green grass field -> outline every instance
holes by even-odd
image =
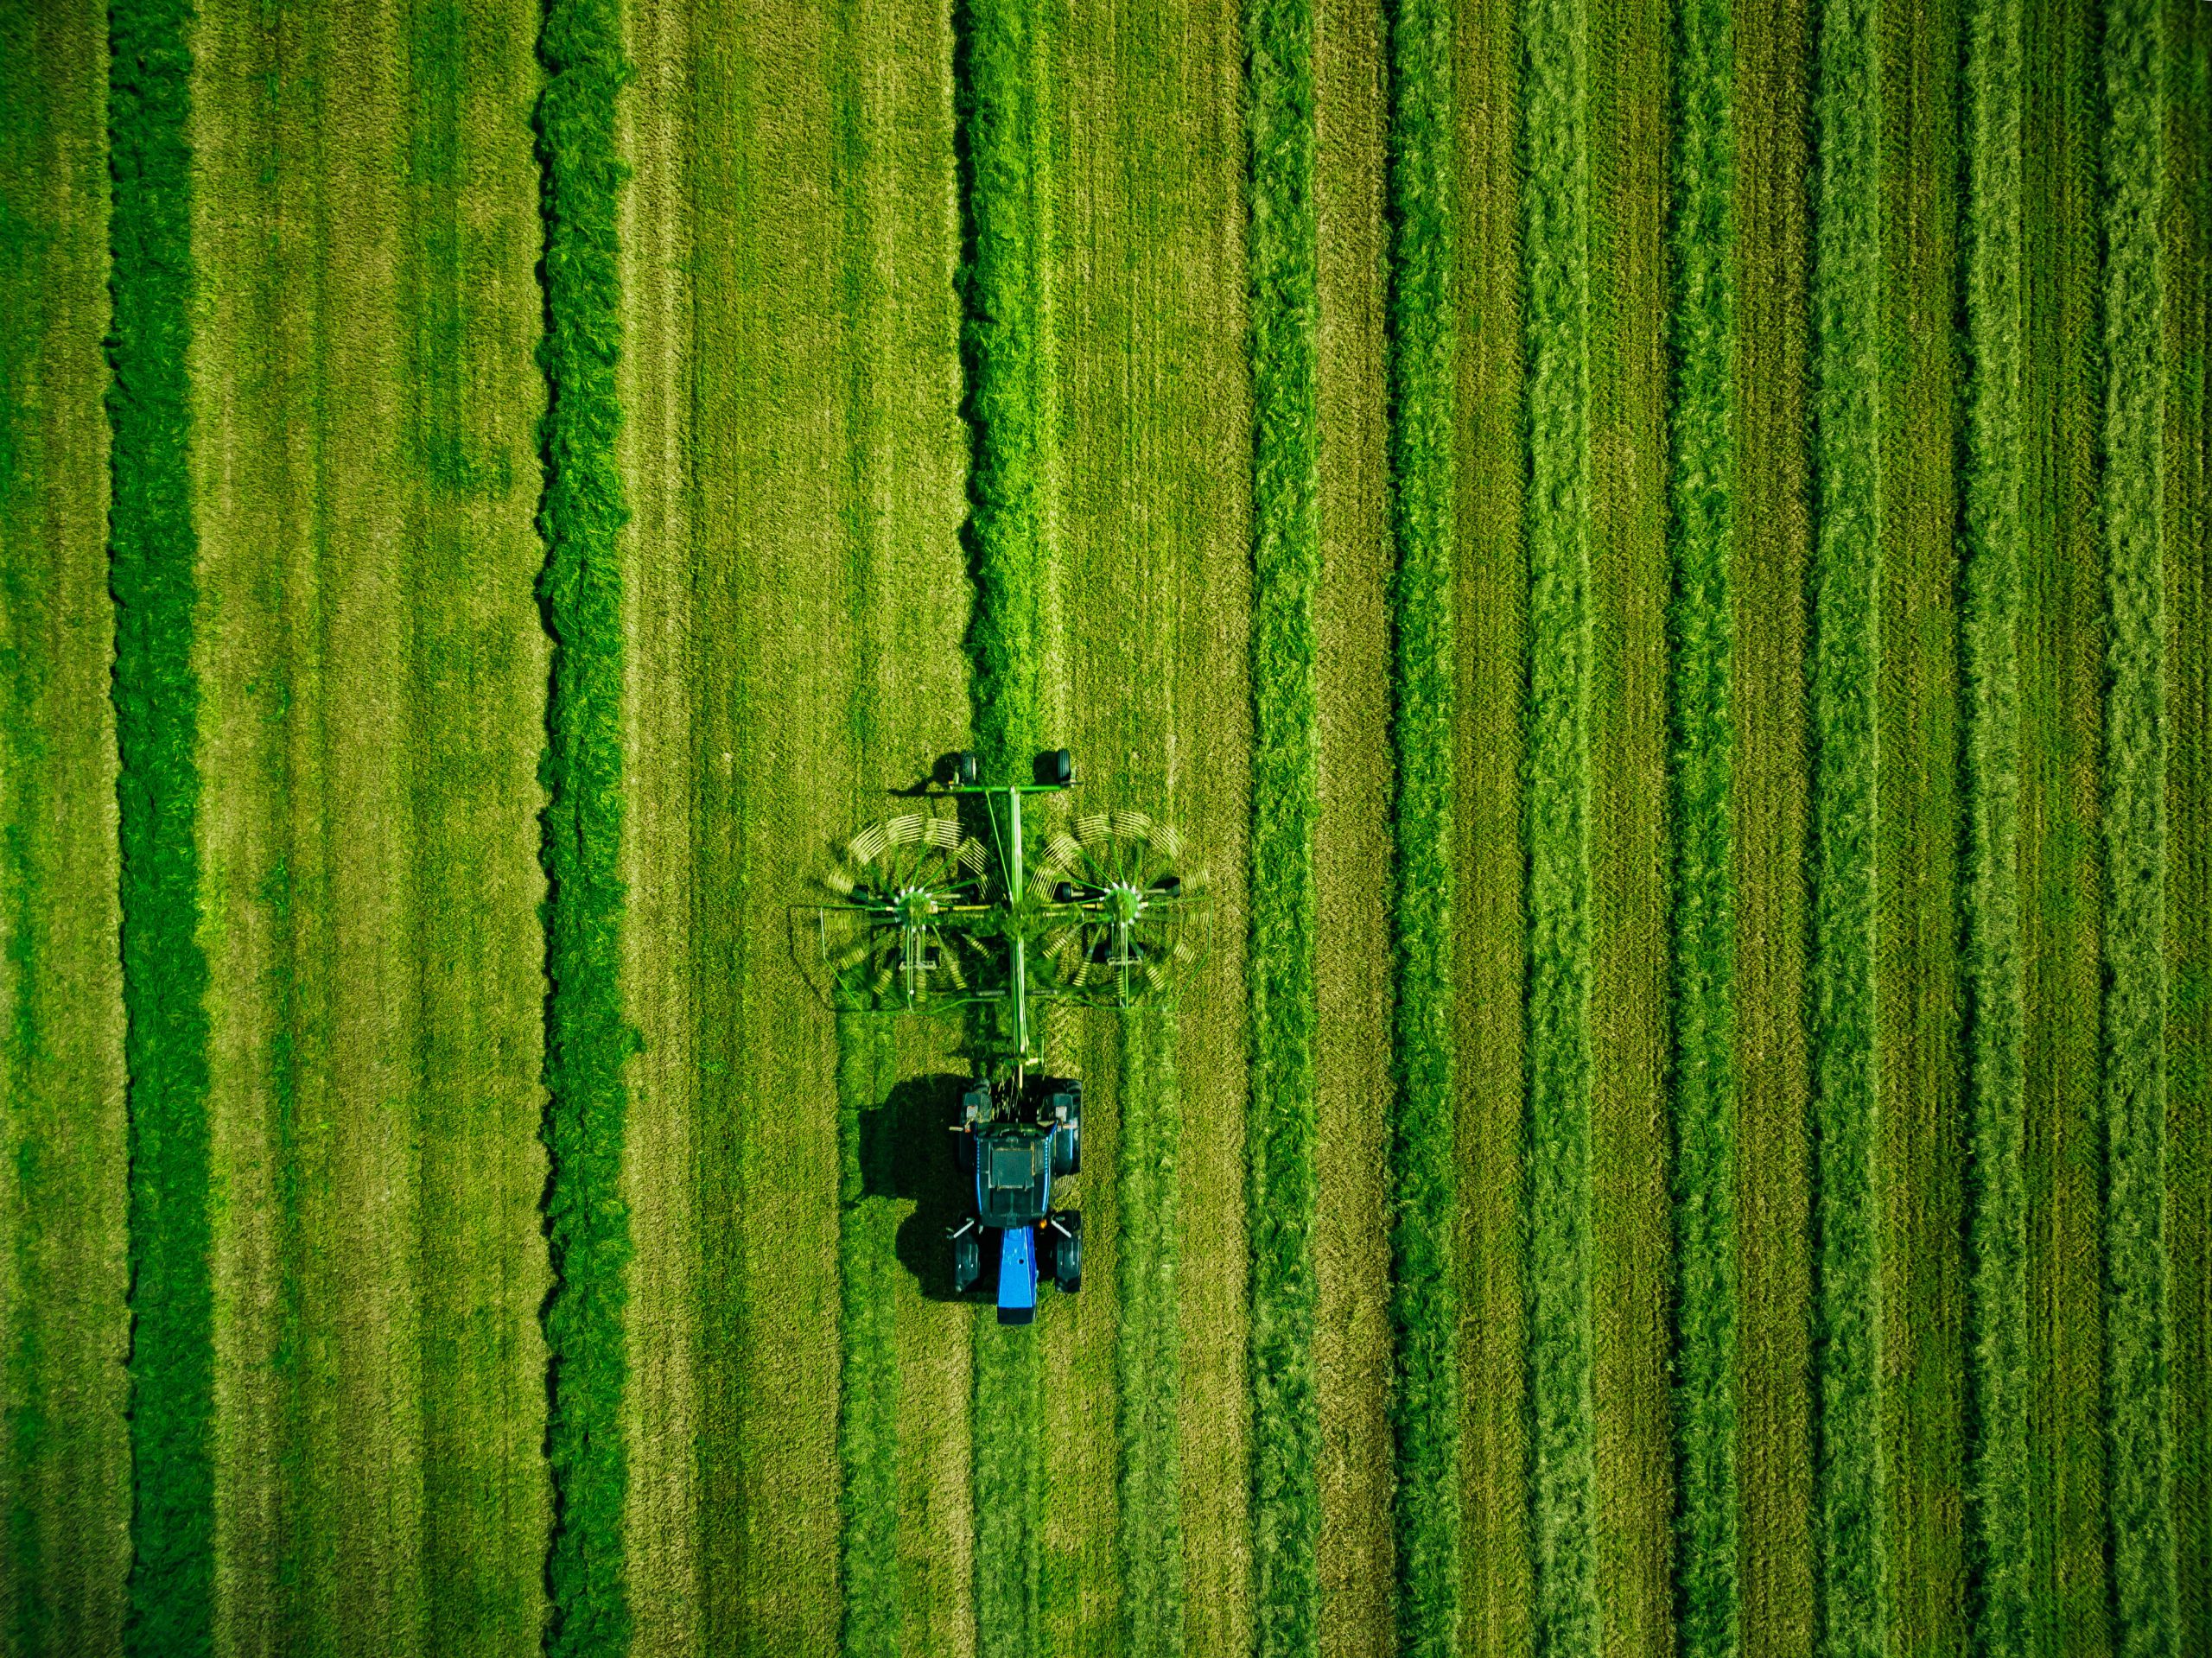
[[[2155,1655],[2212,1650],[2212,12],[2190,0],[1254,0],[1150,4],[645,0],[51,0],[0,19],[0,1653],[1172,1656]],[[1171,1007],[1050,1017],[1047,1061],[1085,1080],[1085,1286],[1019,1331],[949,1296],[952,1110],[970,1032],[831,1011],[804,981],[791,918],[847,835],[960,746],[1009,778],[1061,742],[1077,753],[1076,811],[1126,804],[1177,826],[1211,907],[1206,953]]]

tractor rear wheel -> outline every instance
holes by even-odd
[[[1053,1277],[1062,1293],[1073,1293],[1079,1292],[1082,1281],[1082,1217],[1080,1213],[1056,1214],[1051,1220],[1056,1229],[1054,1235]]]
[[[953,1262],[953,1286],[956,1294],[963,1294],[972,1288],[981,1276],[981,1255],[979,1233],[972,1227],[952,1238]]]

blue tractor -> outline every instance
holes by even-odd
[[[950,1233],[953,1286],[963,1296],[991,1280],[1001,1323],[1030,1324],[1047,1278],[1065,1294],[1081,1289],[1082,1216],[1056,1206],[1057,1185],[1081,1171],[1082,1089],[1079,1080],[1042,1074],[1038,1010],[1049,1004],[1128,1007],[1166,992],[1200,951],[1206,912],[1181,873],[1178,837],[1140,812],[1114,811],[1077,816],[1033,837],[1024,822],[1025,799],[1064,792],[1073,784],[1072,758],[1065,748],[1039,756],[1030,784],[984,785],[973,753],[950,755],[923,794],[930,807],[867,828],[848,842],[824,899],[794,912],[798,953],[812,982],[843,1012],[965,1012],[975,1070],[955,1124],[958,1169],[972,1184],[973,1210]]]
[[[957,1125],[959,1168],[974,1178],[974,1212],[952,1232],[954,1288],[965,1294],[982,1279],[987,1265],[995,1269],[996,1305],[1001,1323],[1027,1324],[1033,1318],[1041,1281],[1047,1277],[1064,1293],[1077,1293],[1082,1282],[1082,1216],[1077,1212],[1053,1209],[1054,1182],[1080,1172],[1082,1088],[1077,1079],[1033,1077],[1020,1085],[1021,1096],[1011,1110],[994,1109],[993,1089],[988,1083],[971,1087],[963,1096],[961,1121]]]

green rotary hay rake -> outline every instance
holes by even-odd
[[[866,827],[846,842],[818,900],[794,911],[795,941],[810,983],[834,1009],[857,1013],[965,1015],[975,1070],[957,1124],[960,1168],[974,1177],[974,1210],[951,1235],[954,1287],[964,1294],[992,1274],[1001,1322],[1029,1323],[1046,1274],[1065,1293],[1081,1287],[1081,1215],[1054,1206],[1054,1183],[1080,1172],[1082,1092],[1078,1079],[1042,1075],[1041,1010],[1051,1005],[1127,1008],[1169,995],[1204,951],[1209,912],[1173,831],[1139,811],[1116,810],[1034,822],[1035,806],[1073,786],[1072,757],[1065,748],[1039,756],[1031,784],[983,785],[973,753],[948,756],[912,811]]]

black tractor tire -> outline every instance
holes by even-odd
[[[973,1288],[980,1279],[982,1271],[980,1233],[971,1227],[951,1239],[953,1259],[953,1287],[956,1294],[964,1294]]]
[[[1071,750],[1062,748],[1040,753],[1034,763],[1033,776],[1038,784],[1047,786],[1066,786],[1071,783],[1073,772]]]
[[[1063,1293],[1073,1294],[1080,1291],[1082,1281],[1082,1216],[1078,1213],[1070,1212],[1053,1215],[1052,1221],[1058,1229],[1052,1233],[1054,1280]]]
[[[977,1161],[977,1141],[973,1133],[961,1132],[956,1134],[956,1161],[958,1171],[963,1176],[972,1176],[976,1172]]]
[[[1057,1178],[1074,1177],[1081,1172],[1081,1153],[1082,1091],[1079,1079],[1053,1080],[1046,1099],[1052,1121],[1065,1128],[1054,1140],[1053,1176]]]
[[[963,751],[953,756],[952,772],[953,781],[957,786],[975,787],[979,780],[980,768],[977,754],[969,751]]]

